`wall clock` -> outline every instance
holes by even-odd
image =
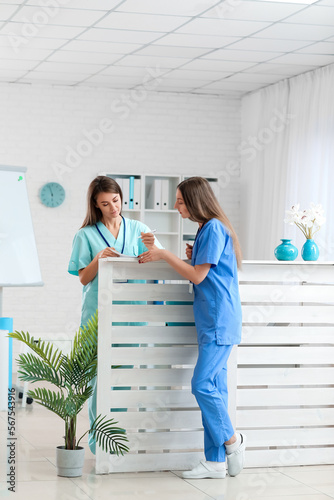
[[[53,208],[60,206],[63,202],[65,198],[65,189],[59,183],[53,182],[49,182],[44,185],[40,190],[39,196],[42,203],[47,207]]]

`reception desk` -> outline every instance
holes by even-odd
[[[238,430],[248,435],[246,467],[262,467],[334,463],[334,263],[276,262],[245,261],[239,277],[243,314],[243,339],[241,345],[233,350],[229,362],[229,403],[232,420]],[[164,262],[139,265],[136,259],[109,259],[99,261],[99,322],[97,411],[115,418],[128,433],[130,452],[123,457],[108,455],[97,447],[96,473],[189,469],[203,457],[203,433],[200,412],[190,390],[190,382],[197,355],[197,346],[192,307],[193,294],[188,284]]]

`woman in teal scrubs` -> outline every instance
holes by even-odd
[[[90,184],[87,195],[87,214],[82,226],[75,236],[73,241],[72,252],[68,268],[68,273],[78,276],[83,286],[82,303],[81,326],[86,325],[91,316],[95,314],[98,306],[98,259],[108,257],[118,257],[120,253],[135,257],[147,249],[140,237],[142,233],[146,233],[146,243],[161,248],[159,243],[146,225],[139,221],[126,218],[122,216],[122,192],[120,187],[114,179],[104,176],[98,176]],[[96,381],[93,382],[94,393],[88,402],[90,424],[96,419]],[[93,453],[95,453],[95,442],[89,437],[89,445]]]
[[[189,479],[216,478],[224,478],[226,474],[225,461],[225,453],[227,457],[229,476],[235,476],[241,472],[244,464],[245,436],[234,432],[228,413],[227,390],[227,361],[233,346],[241,342],[241,326],[242,320],[238,281],[237,267],[241,265],[241,252],[239,242],[231,224],[219,204],[208,182],[200,177],[192,177],[180,183],[177,188],[175,205],[182,218],[187,218],[198,223],[199,227],[193,247],[188,245],[186,253],[191,260],[191,265],[177,257],[167,250],[150,247],[150,240],[145,234],[142,238],[149,250],[138,257],[140,263],[163,259],[185,278],[191,281],[194,287],[194,315],[198,341],[198,357],[192,380],[192,391],[201,410],[204,430],[204,448],[206,460],[201,461],[194,469],[183,473],[183,477]]]

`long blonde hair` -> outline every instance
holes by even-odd
[[[100,221],[102,217],[102,213],[100,209],[96,205],[96,201],[98,194],[103,193],[115,193],[119,194],[122,203],[123,199],[122,192],[121,188],[115,180],[106,176],[97,176],[90,184],[88,189],[87,196],[87,213],[81,228],[93,225]]]
[[[242,263],[242,254],[240,244],[232,225],[220,205],[208,181],[201,177],[191,177],[181,182],[177,187],[180,191],[187,209],[190,215],[189,219],[198,223],[205,223],[214,218],[219,219],[228,230],[233,241],[233,245],[238,267],[240,270]]]

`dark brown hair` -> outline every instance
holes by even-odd
[[[123,199],[122,192],[121,188],[115,180],[106,176],[98,176],[90,183],[87,194],[87,213],[81,228],[93,225],[100,221],[102,217],[102,213],[100,209],[96,205],[96,201],[98,194],[103,193],[115,193],[119,194],[122,203]]]
[[[233,241],[234,252],[235,252],[238,268],[241,268],[242,260],[242,256],[240,244],[232,225],[220,205],[208,181],[201,177],[191,177],[181,182],[177,187],[180,191],[187,209],[190,215],[189,219],[198,223],[205,223],[214,218],[220,220],[227,229]]]

